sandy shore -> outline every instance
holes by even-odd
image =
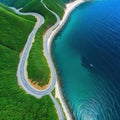
[[[51,41],[64,25],[66,22],[71,12],[78,6],[85,1],[81,0],[77,0],[74,2],[68,3],[66,6],[65,13],[62,20],[60,22],[57,28],[53,31],[52,32],[52,33],[49,38],[48,43],[49,45],[51,42]],[[63,110],[65,114],[65,116],[67,119],[68,120],[72,120],[73,118],[69,109],[68,105],[66,103],[62,94],[61,88],[59,83],[57,80],[55,88],[55,97],[59,99],[62,106]]]

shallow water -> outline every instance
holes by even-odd
[[[58,75],[60,76],[62,84],[63,92],[67,99],[70,106],[74,113],[76,120],[120,120],[120,0],[100,0],[99,1],[89,2],[81,5],[75,10],[74,10],[65,26],[64,27],[55,38],[52,47],[52,52],[54,61],[56,65],[58,71]]]

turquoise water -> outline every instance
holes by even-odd
[[[63,92],[75,116],[76,120],[120,120],[120,1],[118,0],[98,0],[100,1],[88,2],[81,5],[75,10],[74,10],[65,26],[64,27],[55,38],[52,47],[52,51],[54,62],[58,71],[58,75],[62,84]]]

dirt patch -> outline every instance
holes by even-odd
[[[49,87],[49,83],[43,86],[39,86],[38,83],[39,82],[33,82],[32,80],[28,79],[28,82],[35,88],[39,90],[44,90]]]

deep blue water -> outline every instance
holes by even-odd
[[[68,21],[64,27],[55,38],[52,47],[52,51],[53,57],[56,67],[58,71],[58,75],[62,84],[63,92],[75,116],[76,120],[120,120],[120,0],[101,0],[97,1],[81,4],[77,9],[73,11]]]

